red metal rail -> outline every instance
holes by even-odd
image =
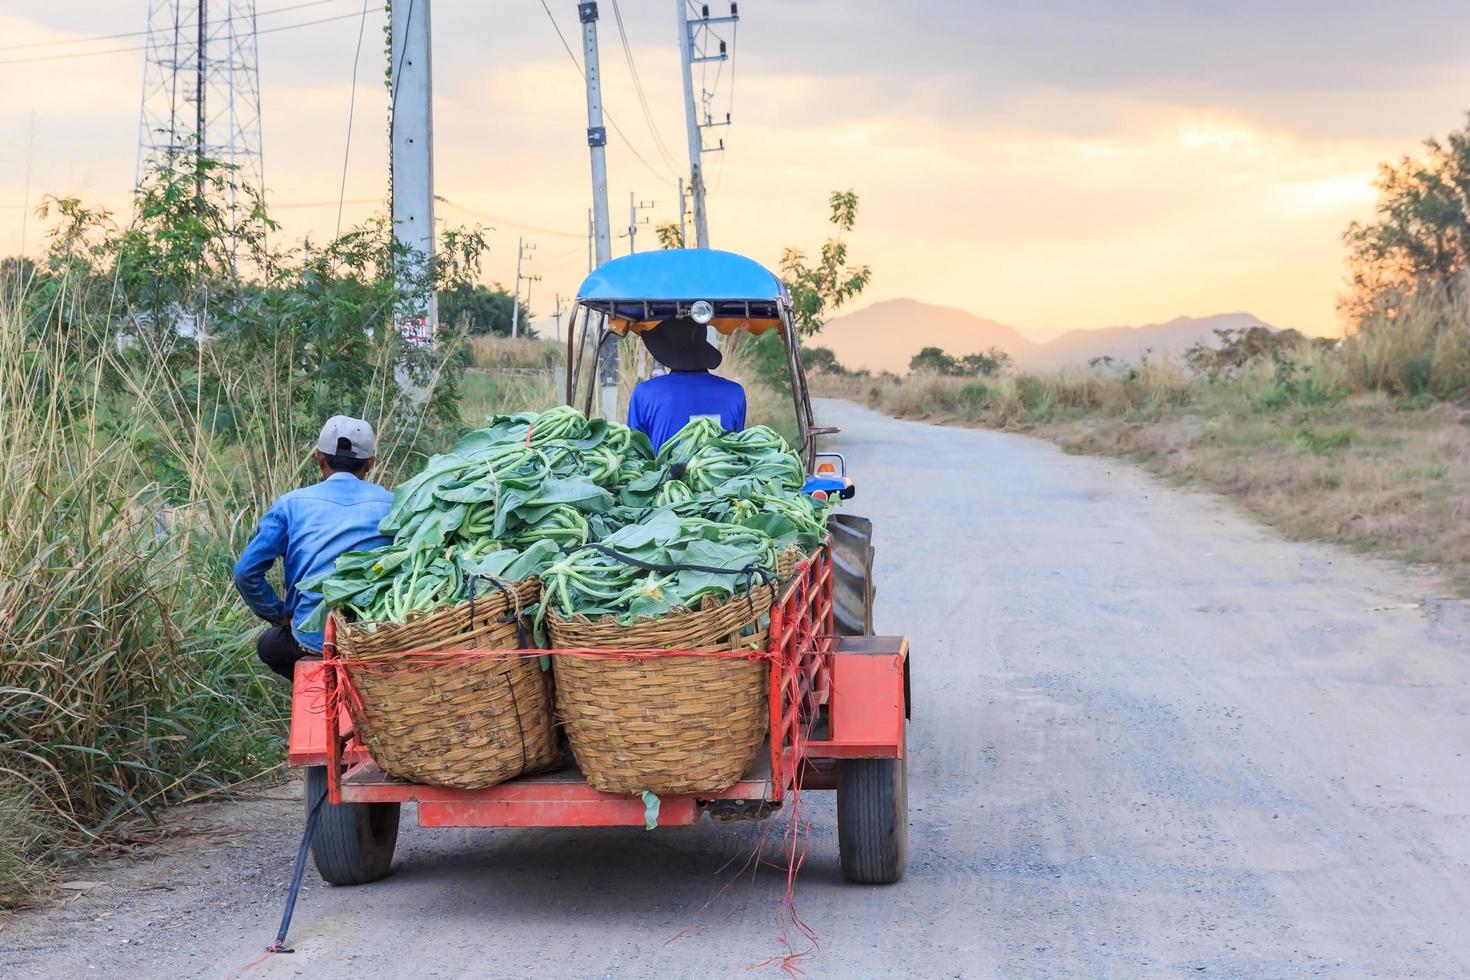
[[[874,658],[863,650],[860,665],[835,664],[838,649],[833,633],[833,581],[826,546],[799,565],[772,609],[768,636],[770,717],[769,761],[724,792],[663,796],[659,821],[663,825],[693,824],[710,804],[758,809],[780,804],[796,785],[831,788],[831,772],[821,761],[847,757],[902,755],[902,653]],[[288,760],[294,765],[326,764],[330,802],[418,802],[420,824],[432,826],[541,826],[642,825],[645,816],[641,800],[594,791],[575,769],[524,777],[484,789],[470,790],[410,784],[387,777],[377,770],[342,706],[333,628],[328,621],[325,662],[298,664]],[[834,705],[834,678],[852,699],[849,711]],[[325,707],[334,708],[338,718],[336,737],[328,737]],[[888,715],[872,725],[860,723],[865,713],[875,711]],[[831,722],[848,719],[841,738]],[[668,651],[669,655],[700,655],[695,651]]]

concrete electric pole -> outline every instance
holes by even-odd
[[[678,210],[679,214],[678,229],[678,240],[680,249],[687,247],[686,229],[687,225],[687,213],[684,180],[681,176],[678,181]]]
[[[702,161],[703,153],[723,148],[723,140],[718,147],[706,148],[703,143],[703,128],[730,124],[729,114],[720,122],[714,121],[709,110],[712,93],[701,86],[700,105],[696,108],[692,65],[727,60],[729,56],[725,41],[718,39],[718,50],[710,54],[711,27],[720,24],[734,24],[738,22],[738,6],[733,2],[727,17],[710,17],[708,5],[700,5],[700,18],[689,20],[689,0],[676,0],[690,170],[690,184],[696,247],[709,248],[709,240]]]
[[[399,319],[399,329],[410,343],[432,344],[437,314],[433,283],[423,282],[435,253],[432,138],[432,98],[430,44],[430,0],[415,0],[391,5],[390,140],[391,144],[390,175],[394,236],[407,252],[406,268],[399,271],[400,282],[417,280],[416,295],[410,298],[409,313]]]
[[[536,246],[533,244],[527,245],[522,238],[518,238],[518,243],[511,330],[510,336],[514,337],[518,336],[520,301],[520,284],[524,278],[529,279],[533,277],[522,275],[522,262],[534,257],[528,253],[534,252]],[[527,305],[529,309],[529,286]]]
[[[611,260],[611,244],[607,189],[606,156],[606,130],[603,120],[597,38],[598,4],[593,0],[578,4],[579,18],[583,27],[584,63],[588,117],[587,136],[591,160],[592,196],[596,267]],[[606,338],[598,347],[598,378],[602,415],[610,419],[616,419],[619,375],[619,356],[617,338]]]
[[[636,252],[636,237],[638,225],[648,223],[649,219],[645,217],[640,221],[637,214],[641,210],[651,210],[654,206],[654,202],[647,202],[637,203],[634,192],[630,191],[629,200],[629,223],[628,228],[629,254]]]

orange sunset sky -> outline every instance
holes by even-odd
[[[711,242],[773,264],[786,244],[815,249],[826,232],[826,192],[851,187],[862,197],[852,256],[875,270],[865,302],[905,296],[966,309],[1034,334],[1239,310],[1316,334],[1341,330],[1335,304],[1344,280],[1342,229],[1372,212],[1375,166],[1460,123],[1470,103],[1470,6],[1448,2],[1164,2],[929,2],[747,0],[714,107],[733,111],[726,152],[708,157]],[[510,282],[518,234],[536,243],[534,313],[546,316],[554,293],[572,294],[586,268],[585,218],[589,198],[583,86],[539,0],[433,2],[436,190],[455,205],[439,212],[448,222],[493,224],[485,279]],[[134,175],[143,56],[136,37],[67,45],[49,42],[143,30],[147,3],[1,1],[0,14],[0,254],[38,248],[44,228],[29,213],[44,193],[72,194],[123,210]],[[329,234],[335,224],[359,20],[346,18],[261,36],[260,59],[268,197],[289,238]],[[673,2],[621,0],[624,23],[666,157],[640,110],[607,0],[600,32],[606,104],[629,142],[609,132],[610,200],[615,234],[626,224],[628,192],[656,203],[653,220],[671,219],[686,155]],[[365,218],[387,191],[382,7],[369,2],[346,187],[345,223]],[[361,0],[259,0],[262,28],[361,12]],[[548,0],[552,14],[576,48],[575,2]]]

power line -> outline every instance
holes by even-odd
[[[82,52],[27,58],[3,60],[0,65],[20,64],[137,52],[147,50],[147,44],[129,47],[115,48],[102,51]],[[241,32],[237,37],[244,38],[269,34],[359,17],[359,13],[351,13],[271,28],[253,30],[248,32]],[[370,12],[386,9],[381,6],[374,8],[370,8]]]
[[[395,125],[396,113],[396,106],[403,65],[409,45],[404,44],[401,52],[398,64],[394,70],[391,80],[392,88],[390,100],[390,128]],[[407,11],[406,22],[412,22],[414,0],[409,0]],[[391,66],[391,51],[390,53],[390,68]]]
[[[4,51],[100,42],[101,41],[124,39],[134,37],[146,36],[151,32],[143,30],[104,35],[100,35],[42,41],[0,46],[0,51]],[[264,17],[305,8],[340,2],[342,0],[306,0],[308,1],[265,11],[257,12],[256,17]],[[178,24],[181,30],[196,26],[193,21]]]
[[[349,107],[337,215],[334,237],[339,237],[348,172],[355,105],[356,87],[362,42],[365,30],[365,23],[368,10],[368,0],[364,0],[354,58],[351,78]]]
[[[625,31],[618,0],[612,0],[612,6],[622,46],[636,93],[640,103],[646,124],[653,139],[657,151],[671,171],[677,171],[678,167],[673,160],[658,129],[637,69],[635,60]]]
[[[560,230],[546,228],[508,220],[497,217],[448,199],[441,195],[435,195],[436,200],[452,208],[498,225],[504,225],[522,230],[560,237],[584,239],[585,233],[572,233]]]
[[[296,208],[327,207],[340,206],[340,204],[362,204],[369,203],[382,204],[382,198],[356,198],[343,201],[333,200],[328,200],[293,202],[284,203],[274,202],[270,203],[270,210],[275,210]]]
[[[668,183],[673,183],[674,179],[654,168],[639,152],[604,106],[603,113],[606,120],[622,139],[629,151],[659,180]],[[585,74],[545,0],[540,1],[562,44],[580,77],[585,80]]]

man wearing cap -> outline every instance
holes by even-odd
[[[722,362],[721,352],[707,340],[706,327],[687,317],[661,321],[656,327],[640,334],[645,346],[657,361],[669,369],[669,373],[643,381],[635,387],[629,401],[627,424],[647,434],[656,450],[691,420],[702,417],[715,418],[727,431],[739,431],[745,427],[746,397],[744,389],[737,382],[709,373]]]
[[[342,553],[374,548],[390,542],[377,528],[392,505],[390,492],[363,479],[375,462],[375,438],[368,422],[340,415],[330,418],[320,434],[314,457],[323,479],[313,485],[288,492],[277,499],[261,519],[257,532],[235,565],[233,577],[242,598],[256,615],[271,624],[257,639],[257,655],[267,667],[290,681],[297,660],[321,654],[324,633],[299,629],[321,602],[320,594],[298,591],[296,583],[330,569]],[[283,559],[284,597],[278,596],[264,576],[276,559]]]

